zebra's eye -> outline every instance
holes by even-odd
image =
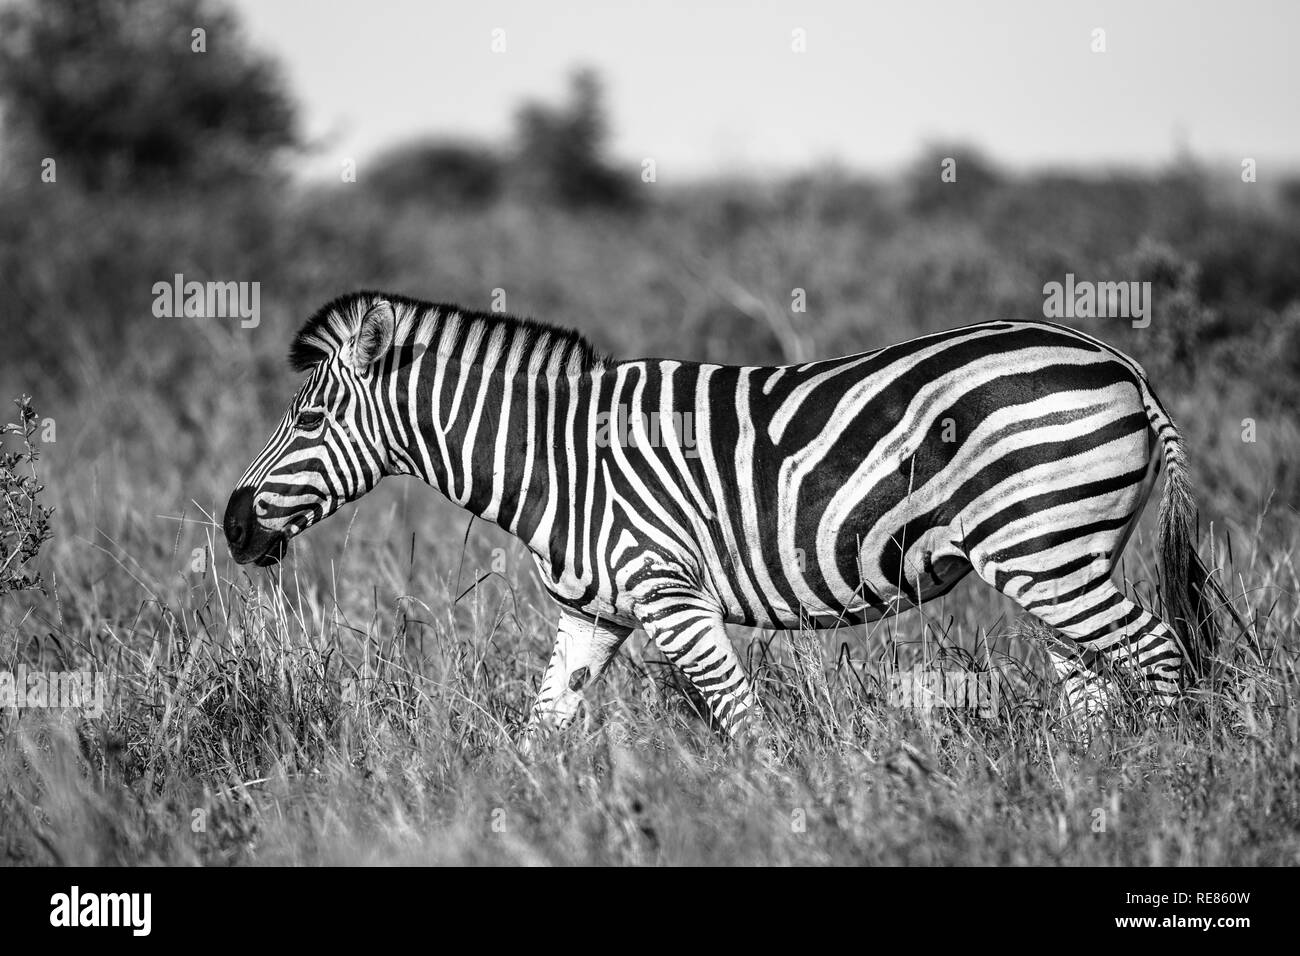
[[[296,425],[298,429],[309,432],[314,430],[322,424],[325,416],[323,411],[317,410],[305,410],[299,413],[296,421]]]

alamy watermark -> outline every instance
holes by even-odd
[[[1152,285],[1151,281],[1119,281],[1097,282],[1076,279],[1073,273],[1067,273],[1064,282],[1050,281],[1043,286],[1044,303],[1043,312],[1045,318],[1131,318],[1133,328],[1147,328],[1151,321]]]
[[[150,892],[113,893],[105,892],[82,892],[78,885],[72,885],[68,893],[57,893],[51,896],[50,926],[58,928],[97,927],[121,927],[130,929],[135,937],[149,936],[151,930],[151,911],[152,897]]]
[[[176,273],[171,282],[161,281],[152,285],[154,317],[162,318],[196,317],[201,318],[239,318],[242,328],[256,328],[260,323],[260,282],[254,281],[201,282],[185,280],[183,274]]]
[[[82,711],[86,717],[97,718],[103,715],[106,686],[105,675],[90,670],[76,671],[29,671],[25,665],[20,665],[16,671],[0,671],[0,709],[14,712],[26,709],[74,709]]]
[[[626,405],[619,404],[613,412],[603,411],[597,413],[595,442],[599,448],[617,445],[624,448],[677,446],[686,458],[699,458],[699,453],[693,412],[630,412]]]
[[[996,671],[978,671],[921,667],[912,667],[888,672],[888,705],[901,708],[930,710],[937,708],[972,711],[982,718],[989,719],[996,716],[998,701],[998,680]]]

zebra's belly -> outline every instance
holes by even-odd
[[[948,528],[936,528],[908,550],[897,577],[883,571],[878,560],[883,544],[871,540],[863,543],[855,566],[859,573],[842,581],[839,589],[847,598],[838,602],[826,594],[825,575],[820,566],[815,570],[801,560],[783,568],[780,577],[769,571],[768,586],[756,601],[723,600],[727,623],[778,629],[805,627],[824,629],[869,622],[907,610],[946,593],[972,569],[968,560],[952,543]],[[730,593],[735,594],[741,589],[733,588]]]
[[[950,590],[972,567],[955,542],[958,535],[953,528],[942,524],[918,533],[914,542],[900,551],[895,568],[881,558],[889,552],[890,537],[882,535],[838,535],[840,547],[856,548],[855,554],[792,558],[760,563],[747,555],[733,555],[731,560],[710,565],[699,555],[685,555],[655,547],[632,547],[614,552],[620,559],[615,566],[591,567],[588,577],[576,579],[567,563],[557,576],[544,554],[534,553],[543,581],[556,600],[590,617],[637,627],[637,582],[672,580],[688,567],[704,568],[703,590],[715,599],[726,623],[773,629],[810,627],[822,629],[867,622],[917,606]],[[825,586],[832,566],[853,570],[837,579],[834,592]],[[689,571],[678,580],[693,580]]]

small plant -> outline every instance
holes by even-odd
[[[34,445],[34,438],[38,425],[38,416],[25,395],[13,403],[19,408],[18,422],[0,425],[0,496],[4,497],[0,511],[0,593],[36,589],[45,591],[40,575],[29,571],[29,564],[52,534],[49,522],[53,510],[42,506],[38,499],[44,487],[39,480],[35,465],[39,454]],[[17,450],[4,450],[2,444],[9,435],[17,435]]]

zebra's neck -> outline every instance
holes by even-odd
[[[534,550],[548,550],[558,525],[565,522],[571,498],[587,483],[574,461],[575,451],[585,459],[585,442],[574,442],[580,406],[587,406],[603,372],[599,369],[582,370],[569,351],[540,342],[508,343],[508,336],[497,335],[484,342],[469,342],[465,349],[447,355],[429,346],[413,364],[405,388],[391,390],[405,408],[395,417],[411,424],[405,437],[394,434],[398,470],[421,477],[456,504],[519,537]]]

